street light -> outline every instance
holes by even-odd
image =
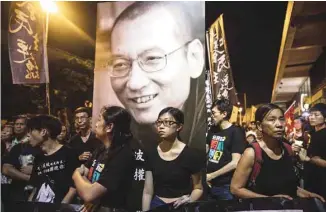
[[[40,3],[43,10],[48,13],[56,13],[58,12],[58,8],[55,2],[51,0],[40,0]]]
[[[48,36],[49,15],[49,13],[54,13],[58,12],[58,8],[55,2],[51,0],[40,0],[40,3],[42,8],[46,13],[45,31],[44,38],[44,43],[43,41],[44,47],[43,45],[44,51],[44,64],[46,76],[46,103],[48,110],[48,114],[51,114],[50,99],[50,93],[49,84],[50,80],[49,79],[48,60],[47,48]]]

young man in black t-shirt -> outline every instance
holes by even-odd
[[[210,197],[216,199],[222,199],[227,200],[234,199],[230,191],[230,184],[233,173],[244,150],[245,146],[245,137],[240,128],[233,125],[228,121],[231,116],[233,107],[228,99],[222,99],[220,100],[216,100],[212,105],[212,116],[213,124],[221,129],[219,132],[209,132],[207,136],[207,149],[208,153],[207,172],[207,181],[210,188]]]
[[[78,157],[73,150],[60,144],[56,139],[62,129],[60,121],[56,117],[45,115],[40,115],[30,119],[27,125],[29,130],[30,142],[31,146],[39,146],[44,154],[36,156],[30,182],[35,187],[29,198],[30,201],[53,203],[70,203],[76,192],[75,188],[73,188],[72,173],[79,165]]]

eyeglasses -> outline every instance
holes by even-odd
[[[162,126],[160,125],[163,124],[163,126],[167,127],[171,127],[173,124],[177,124],[178,122],[166,120],[163,121],[157,120],[155,123],[156,126],[158,127]]]
[[[110,77],[123,77],[127,76],[130,72],[132,68],[133,61],[137,60],[138,65],[140,66],[143,71],[151,73],[152,72],[156,72],[162,70],[166,67],[167,63],[167,58],[170,54],[171,55],[184,47],[190,43],[191,41],[186,42],[186,43],[174,50],[169,53],[165,54],[163,52],[157,51],[146,51],[138,55],[136,59],[132,59],[127,57],[121,56],[115,56],[111,58],[108,62],[109,70]]]

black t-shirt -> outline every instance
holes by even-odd
[[[107,191],[104,196],[100,198],[100,203],[102,206],[114,208],[126,208],[126,203],[127,195],[131,186],[133,177],[134,165],[134,155],[129,145],[126,144],[122,147],[109,151],[103,147],[98,148],[92,157],[85,165],[89,170],[87,178],[92,183],[96,182],[100,184],[107,189]]]
[[[96,137],[94,133],[92,131],[87,141],[85,142],[84,143],[80,135],[81,134],[76,134],[76,135],[72,137],[68,145],[70,147],[77,152],[75,153],[79,155],[78,156],[85,152],[89,152],[94,153],[95,150],[101,146],[102,146],[102,142],[98,139]],[[86,161],[82,162],[80,163],[85,163]]]
[[[280,160],[275,160],[271,159],[262,149],[262,159],[263,161],[260,172],[256,179],[256,184],[254,188],[252,188],[254,192],[265,195],[270,196],[281,194],[288,195],[294,197],[296,196],[297,187],[299,183],[298,179],[295,173],[294,166],[292,159],[287,151],[283,146],[283,151],[284,153]]]
[[[40,155],[40,149],[38,148],[34,148],[28,143],[20,143],[14,146],[13,146],[9,153],[3,158],[3,164],[8,164],[13,165],[18,171],[23,166],[29,165],[33,165],[34,163],[34,159],[39,153]],[[18,192],[22,193],[24,191],[24,187],[28,184],[26,181],[13,179],[11,185],[12,194],[13,193]]]
[[[326,198],[326,168],[320,167],[310,162],[306,162],[308,163],[305,163],[305,175],[306,173],[305,181],[306,187],[309,191],[317,193],[321,195]],[[326,160],[326,128],[323,129],[318,131],[311,134],[311,141],[307,152],[308,157],[319,156],[321,159]]]
[[[62,146],[61,148],[51,155],[38,155],[35,159],[32,176],[31,175],[30,183],[36,187],[37,191],[34,197],[35,201],[39,202],[60,203],[68,192],[70,187],[73,187],[72,175],[75,169],[79,166],[79,162],[75,153],[72,149],[66,146]]]
[[[145,161],[146,159],[145,150],[142,144],[138,140],[134,139],[133,139],[130,144],[131,147],[134,154],[134,161],[135,159],[134,166],[133,179],[131,188],[128,194],[127,203],[127,208],[131,211],[141,211],[142,207],[142,197],[145,179]]]
[[[216,133],[209,133],[207,137],[207,144],[209,145],[208,156],[207,169],[207,173],[211,173],[216,171],[220,169],[230,162],[232,161],[232,153],[237,153],[242,154],[245,148],[246,144],[244,135],[242,131],[239,127],[233,125],[228,128]],[[234,171],[232,171],[225,174],[215,178],[211,182],[211,184],[218,187],[226,184],[230,184]]]
[[[156,148],[149,152],[148,153],[148,158],[146,162],[146,171],[152,171],[153,176],[154,190],[154,194],[160,197],[169,198],[174,198],[179,197],[183,195],[190,194],[192,190],[192,184],[191,175],[200,172],[205,166],[205,156],[204,151],[200,154],[199,150],[193,149],[186,146],[184,148],[177,158],[171,161],[167,161],[162,159],[159,154]]]

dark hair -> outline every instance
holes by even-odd
[[[74,112],[74,116],[78,113],[84,113],[82,112],[87,113],[88,117],[91,117],[91,112],[89,108],[84,107],[81,107],[77,108]]]
[[[270,103],[266,104],[265,104],[259,107],[256,111],[255,116],[255,120],[261,123],[267,114],[271,111],[275,109],[279,109],[284,115],[284,112],[282,108],[281,108],[277,105]]]
[[[178,33],[182,35],[184,41],[188,41],[192,39],[199,38],[203,43],[204,37],[202,32],[204,31],[204,23],[199,23],[200,19],[198,14],[190,10],[194,9],[198,9],[198,5],[191,5],[191,3],[180,2],[158,1],[140,1],[132,4],[125,9],[116,19],[114,25],[113,23],[112,32],[113,32],[116,25],[120,22],[127,20],[133,20],[151,11],[160,7],[166,7],[168,11],[175,17],[176,24],[176,28],[178,31]]]
[[[28,116],[26,115],[18,115],[14,117],[14,123],[19,119],[24,119],[26,124],[28,120]]]
[[[217,108],[221,113],[226,112],[227,114],[225,118],[225,120],[229,120],[232,114],[233,106],[229,100],[224,98],[220,98],[222,99],[218,99],[213,102],[211,108],[212,110],[214,107],[218,107]]]
[[[46,129],[48,131],[50,139],[56,139],[56,138],[61,132],[62,125],[58,118],[55,117],[50,115],[38,115],[29,119],[27,123],[27,128],[29,131],[37,129],[36,130]]]
[[[131,120],[131,116],[127,111],[127,110],[121,107],[117,106],[106,106],[102,108],[101,113],[106,125],[113,124],[112,137],[113,135],[112,141],[112,145],[111,143],[110,149],[114,149],[122,146],[126,143],[127,143],[131,140],[133,136],[130,129]]]
[[[299,115],[295,115],[294,118],[294,120],[300,120],[301,123],[304,123],[304,118],[303,117]]]
[[[160,112],[158,116],[158,118],[164,114],[167,113],[174,117],[174,118],[178,124],[184,124],[184,115],[182,111],[177,108],[171,107],[167,107],[160,111]],[[180,134],[180,132],[178,132],[177,137],[180,141],[182,140]]]
[[[312,112],[317,111],[321,112],[322,115],[325,119],[326,117],[326,104],[322,103],[318,103],[316,104],[312,107],[311,107],[309,111]]]

